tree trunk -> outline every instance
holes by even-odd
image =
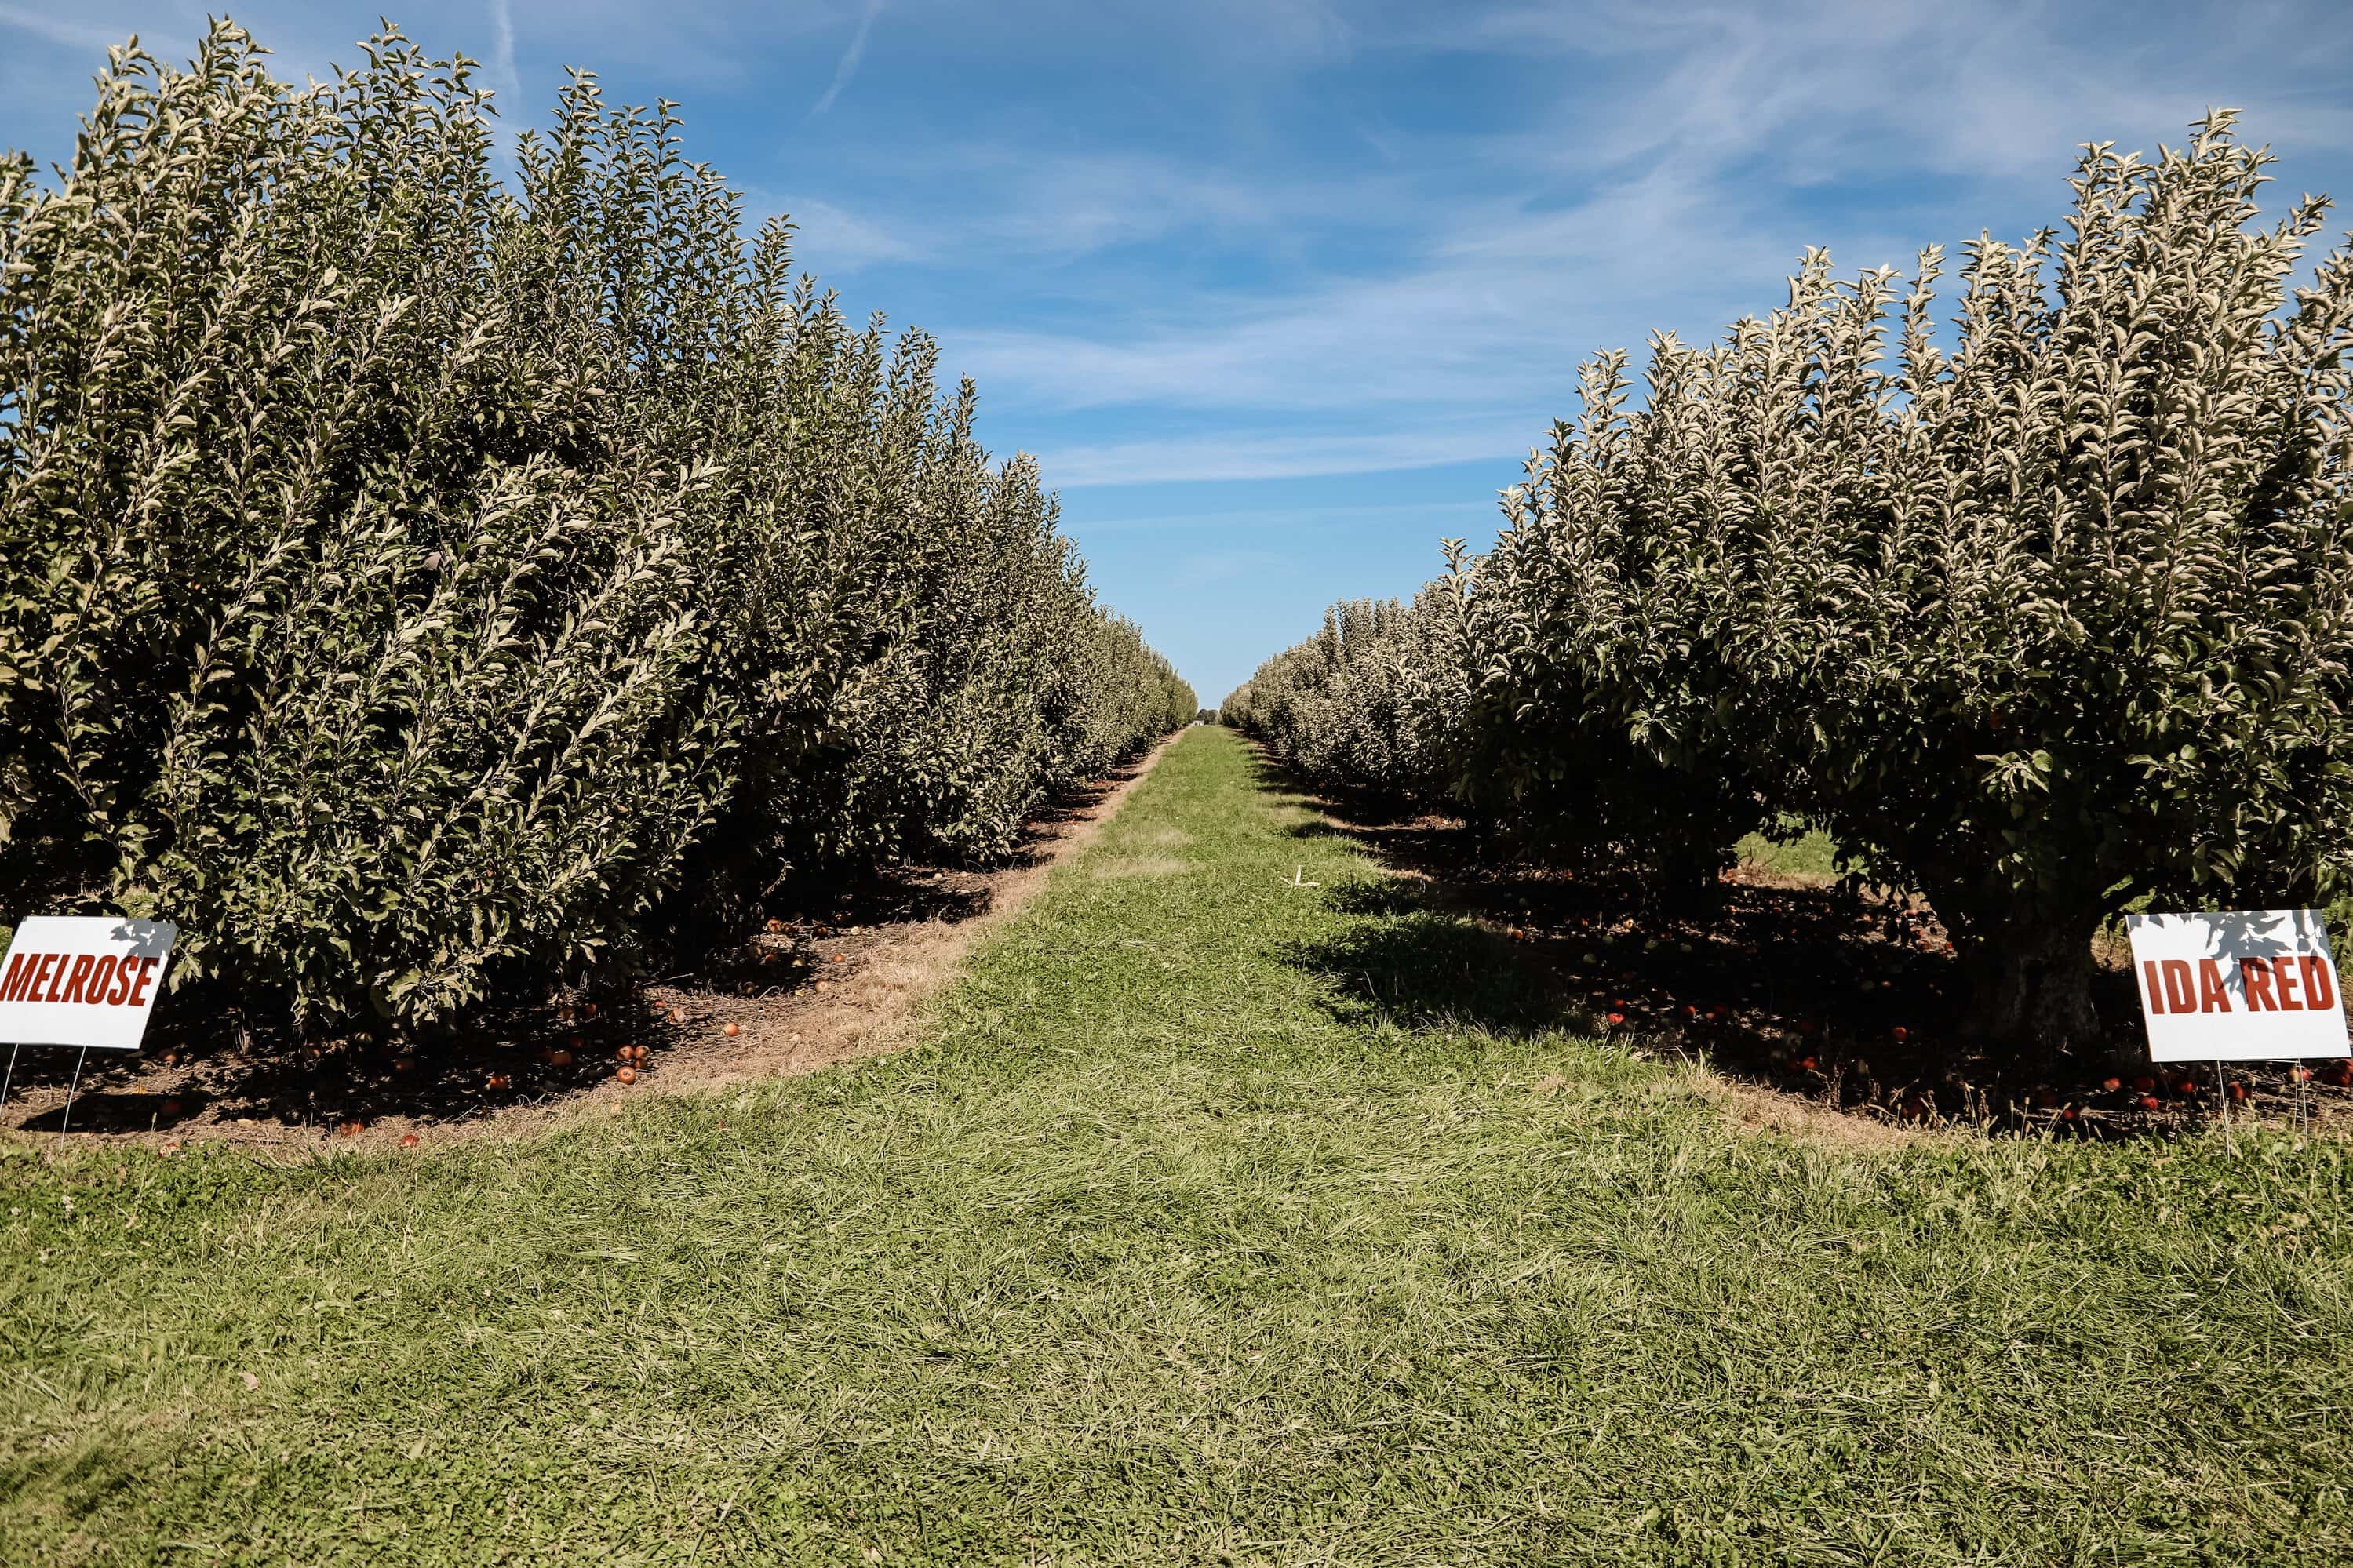
[[[1671,839],[1650,869],[1645,890],[1651,911],[1671,918],[1694,917],[1716,906],[1722,900],[1721,875],[1732,859],[1727,851],[1716,846],[1695,844],[1688,840]]]
[[[1955,937],[1970,993],[1963,1031],[2031,1070],[2050,1070],[2072,1058],[2084,1065],[2105,1064],[2107,1047],[2094,1005],[2091,984],[2094,972],[2090,944],[2101,921],[2096,906],[2032,901],[2002,911],[1995,918],[1967,922]]]

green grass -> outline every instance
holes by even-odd
[[[1772,836],[1756,832],[1744,837],[1735,847],[1739,862],[1768,872],[1829,879],[1838,876],[1836,844],[1828,835],[1817,829],[1809,829],[1796,818],[1785,818]]]
[[[2353,1370],[2344,1146],[2281,1137],[2120,1148],[1956,1138],[1885,1144],[1736,1130],[1708,1079],[1541,1027],[1502,945],[1432,912],[1261,782],[1230,733],[1194,730],[1029,910],[982,945],[913,1050],[722,1099],[650,1100],[622,1119],[533,1141],[269,1167],[224,1150],[178,1157],[15,1145],[0,1163],[0,1560],[45,1563],[2316,1563],[2353,1559]]]

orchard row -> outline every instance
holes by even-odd
[[[118,50],[69,167],[45,183],[24,156],[0,159],[0,900],[5,914],[118,910],[181,925],[175,981],[206,977],[315,1026],[418,1024],[498,994],[632,966],[687,941],[752,928],[785,878],[822,865],[1001,853],[1041,802],[1192,718],[1196,698],[1134,628],[1099,607],[1030,460],[993,463],[974,439],[972,386],[941,393],[930,341],[854,325],[792,265],[786,225],[742,240],[738,202],[711,170],[682,160],[671,110],[609,109],[582,76],[498,179],[488,102],[467,61],[436,62],[395,33],[372,40],[364,67],[310,88],[275,81],[248,36],[222,21],[185,71]]]
[[[1318,782],[1443,804],[1508,830],[1525,853],[1631,861],[1671,894],[1704,887],[1743,836],[1791,814],[1826,830],[1876,879],[1927,896],[1971,978],[1973,1031],[2034,1055],[2093,1041],[2092,934],[2138,900],[2190,909],[2306,906],[2331,894],[2353,861],[2353,255],[2340,245],[2295,289],[2327,207],[2309,197],[2266,223],[2256,200],[2268,160],[2217,112],[2154,161],[2087,147],[2063,229],[1968,246],[1955,316],[1937,320],[1938,249],[1907,280],[1883,269],[1839,282],[1822,253],[1808,254],[1785,307],[1700,347],[1657,336],[1638,396],[1621,353],[1583,367],[1581,405],[1504,499],[1505,527],[1484,556],[1451,547],[1450,570],[1412,602],[1338,605],[1320,635],[1272,658],[1225,702],[1224,714]]]

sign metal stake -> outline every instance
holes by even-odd
[[[2234,1098],[2253,1111],[2257,1137],[2263,1121],[2250,1083],[2230,1081],[2226,1063],[2290,1062],[2290,1124],[2301,1134],[2317,1119],[2309,1086],[2311,1058],[2353,1058],[2353,1035],[2348,1035],[2346,1001],[2322,910],[2293,909],[2140,914],[2126,917],[2152,1064],[2213,1061],[2219,1103],[2216,1111],[2231,1155],[2236,1156]]]
[[[76,1068],[69,1086],[68,1098],[62,1113],[59,1131],[61,1136],[69,1130],[70,1115],[81,1070],[87,1056],[88,1047],[83,1047],[78,1054]]]
[[[8,938],[0,981],[0,1039],[13,1047],[7,1069],[0,1077],[0,1105],[5,1105],[22,1045],[79,1050],[59,1123],[58,1132],[69,1132],[89,1050],[138,1051],[179,932],[173,923],[117,916],[32,916],[21,921]]]
[[[2235,1158],[2235,1145],[2232,1127],[2228,1087],[2225,1079],[2223,1063],[2219,1059],[2214,1063],[2218,1088],[2218,1103],[2226,1140],[2226,1152]]]

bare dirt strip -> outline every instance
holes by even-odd
[[[132,1058],[89,1058],[67,1135],[76,1144],[112,1141],[172,1149],[191,1139],[225,1140],[297,1151],[538,1132],[567,1118],[617,1110],[648,1093],[692,1091],[808,1071],[905,1045],[922,1003],[944,986],[970,944],[1028,904],[1057,866],[1089,842],[1166,752],[1168,742],[1033,824],[1013,863],[990,868],[912,868],[867,883],[812,892],[813,907],[756,936],[728,962],[646,986],[624,1001],[571,1002],[485,1016],[438,1048],[343,1043],[257,1047],[232,1018],[173,1018],[162,1009],[146,1050]],[[0,1136],[54,1142],[64,1115],[72,1053],[26,1051],[0,1121]]]

